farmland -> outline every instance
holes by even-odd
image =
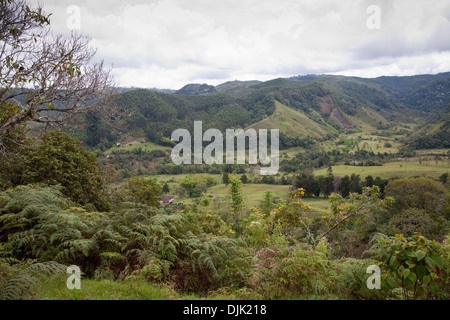
[[[381,166],[369,166],[371,167],[343,165],[332,166],[333,173],[338,176],[342,176],[356,174],[364,178],[370,175],[374,177],[378,176],[386,179],[391,178],[414,177],[438,177],[445,173],[450,172],[450,168],[447,162],[439,162],[436,164],[434,160],[430,160],[422,163],[415,161],[411,162],[407,161],[403,161],[388,163]],[[327,175],[327,169],[321,169],[316,171],[315,170],[315,175]]]

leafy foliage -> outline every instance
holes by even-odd
[[[122,279],[131,274],[144,276],[153,281],[173,281],[177,288],[185,290],[207,290],[221,286],[241,285],[250,269],[250,258],[244,242],[229,238],[226,224],[219,219],[215,235],[207,235],[199,222],[209,217],[181,214],[165,215],[144,204],[132,203],[123,203],[118,211],[106,214],[94,212],[90,213],[80,208],[73,207],[73,203],[65,198],[56,187],[37,187],[27,186],[9,190],[1,194],[0,226],[2,243],[7,239],[6,248],[13,259],[35,259],[42,262],[53,261],[70,265],[78,265],[88,277]]]
[[[94,154],[88,152],[83,148],[78,140],[70,137],[66,134],[58,131],[51,131],[42,135],[42,140],[38,148],[30,151],[27,155],[27,165],[24,175],[24,183],[44,183],[52,185],[60,184],[63,187],[62,192],[76,202],[82,205],[93,204],[98,210],[105,211],[109,210],[109,203],[108,199],[104,194],[104,183],[102,171]]]
[[[21,263],[11,266],[0,263],[0,300],[24,300],[36,298],[35,291],[37,287],[47,279],[44,277],[62,275],[66,272],[66,266],[53,262],[35,263],[31,261]]]
[[[122,191],[121,197],[122,201],[142,203],[155,208],[159,207],[159,197],[162,191],[159,185],[151,179],[147,179],[140,177],[133,177],[128,180],[125,187]]]
[[[438,282],[441,270],[444,266],[444,260],[442,259],[441,244],[435,241],[434,242],[417,233],[413,237],[406,238],[402,235],[398,234],[394,237],[389,238],[382,236],[375,238],[372,251],[378,253],[378,258],[384,259],[384,264],[386,271],[383,283],[385,291],[393,289],[399,284],[402,288],[404,296],[407,300],[410,296],[416,298],[438,292],[439,288]]]
[[[408,179],[400,179],[392,181],[387,185],[385,191],[387,195],[397,199],[393,206],[393,213],[398,213],[403,210],[409,208],[416,208],[425,210],[430,213],[443,216],[447,215],[445,204],[448,197],[445,188],[442,184],[427,178],[412,178]]]

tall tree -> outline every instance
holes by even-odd
[[[338,187],[338,190],[343,198],[346,198],[350,193],[350,177],[347,175],[341,179],[341,180]]]
[[[230,178],[228,172],[223,172],[222,177],[222,182],[226,185],[224,186],[228,186],[229,182],[230,182]]]
[[[30,183],[44,183],[50,185],[61,185],[63,194],[70,198],[81,205],[92,204],[99,210],[106,211],[110,209],[109,199],[104,192],[104,184],[103,173],[99,164],[94,154],[86,151],[81,145],[79,140],[70,137],[64,133],[57,131],[50,131],[42,136],[42,140],[38,148],[28,153],[25,158],[26,164],[23,180],[23,184]]]
[[[242,182],[238,176],[232,175],[229,180],[230,185],[231,201],[231,205],[232,211],[234,215],[236,223],[237,223],[240,217],[241,212],[242,214],[243,205],[242,184]]]

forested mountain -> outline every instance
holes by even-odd
[[[382,77],[370,79],[365,78],[325,75],[310,75],[276,79],[264,82],[256,81],[230,81],[214,87],[206,84],[189,84],[174,93],[168,93],[145,89],[124,90],[115,102],[131,115],[124,120],[128,128],[126,134],[145,135],[148,140],[160,144],[170,144],[171,133],[178,128],[192,129],[194,120],[203,121],[204,130],[211,128],[222,130],[229,128],[279,128],[281,132],[282,147],[303,146],[306,139],[321,141],[329,139],[339,133],[346,132],[350,133],[359,132],[363,129],[380,130],[402,123],[425,123],[436,120],[437,113],[445,114],[445,108],[450,102],[450,72],[434,75],[422,75],[406,77]],[[93,146],[102,140],[115,140],[105,132],[94,139],[89,135],[102,133],[98,130],[94,131],[81,133],[86,143]],[[434,130],[443,130],[445,137],[449,130],[445,124]],[[422,143],[415,142],[410,144],[417,147]]]
[[[383,90],[389,94],[400,100],[404,100],[408,96],[412,95],[421,88],[433,82],[441,80],[450,78],[450,72],[433,75],[425,74],[427,75],[403,76],[384,76],[372,79],[360,78],[354,77],[359,81],[369,83],[377,84]]]
[[[434,116],[420,130],[413,134],[411,138],[410,145],[415,149],[425,149],[446,148],[450,148],[450,104],[448,104],[447,108],[442,111]]]

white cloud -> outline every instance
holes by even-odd
[[[52,26],[56,32],[67,33],[66,20],[68,16],[66,10],[69,5],[78,5],[81,9],[81,32],[92,37],[92,45],[98,48],[98,56],[115,65],[115,73],[120,84],[126,86],[179,88],[189,82],[204,82],[216,84],[229,80],[266,80],[281,76],[289,76],[305,73],[333,73],[361,75],[397,75],[449,71],[448,61],[450,28],[450,3],[446,0],[420,0],[416,1],[398,0],[323,0],[224,0],[218,1],[202,0],[120,1],[54,0],[45,2],[46,11],[53,12]],[[371,3],[381,7],[381,30],[369,30],[366,26],[367,15],[366,10]]]

